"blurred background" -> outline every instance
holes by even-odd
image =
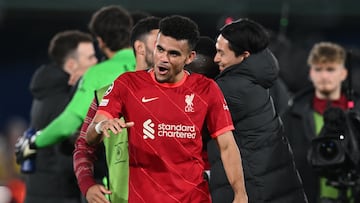
[[[309,84],[308,76],[308,68],[306,62],[308,53],[313,44],[320,41],[331,41],[342,45],[353,53],[351,64],[352,70],[351,75],[355,91],[360,92],[360,22],[360,1],[352,0],[196,0],[180,0],[174,1],[156,0],[17,0],[0,0],[0,87],[1,91],[0,106],[0,202],[7,202],[10,197],[10,190],[19,197],[18,203],[24,196],[24,183],[17,178],[19,166],[14,163],[14,146],[16,139],[28,127],[31,98],[29,87],[30,80],[35,70],[43,64],[48,62],[47,50],[50,39],[58,32],[70,29],[77,29],[88,32],[87,26],[93,12],[106,5],[119,4],[133,14],[144,12],[155,16],[162,17],[173,14],[179,14],[189,17],[198,23],[201,34],[215,39],[218,31],[224,24],[242,17],[246,17],[257,21],[269,30],[272,38],[270,47],[279,61],[280,69],[280,77],[285,83],[290,93],[294,93]],[[7,181],[7,188],[1,185]]]
[[[280,74],[291,92],[295,92],[307,83],[307,70],[306,59],[308,51],[315,42],[326,40],[340,43],[348,49],[352,49],[356,54],[360,43],[360,1],[352,0],[223,0],[180,0],[176,1],[152,0],[32,0],[0,0],[0,82],[1,92],[0,123],[0,132],[4,132],[9,123],[21,121],[28,122],[31,98],[28,86],[33,72],[42,64],[47,62],[47,49],[49,41],[54,34],[65,29],[78,29],[88,32],[87,25],[93,12],[104,5],[119,4],[131,12],[144,12],[161,17],[171,14],[181,14],[189,17],[198,23],[201,33],[215,39],[218,29],[228,21],[242,17],[248,17],[261,23],[271,32],[273,38],[271,47],[279,60],[281,70]]]

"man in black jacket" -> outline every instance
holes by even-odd
[[[290,107],[286,113],[282,116],[284,123],[285,134],[288,138],[294,153],[295,162],[298,169],[304,185],[304,189],[310,203],[316,203],[323,199],[327,199],[326,202],[335,202],[338,197],[338,192],[336,188],[329,186],[324,178],[320,179],[313,169],[307,158],[309,150],[312,144],[312,139],[318,135],[323,126],[323,117],[325,110],[329,107],[337,107],[343,110],[349,109],[348,97],[345,93],[342,83],[346,78],[348,73],[345,67],[346,55],[344,48],[337,44],[329,42],[321,42],[315,44],[311,50],[308,59],[308,64],[310,68],[309,76],[313,86],[304,89],[298,92],[290,102]],[[360,107],[358,98],[355,103],[355,110],[359,111]]]
[[[276,59],[267,47],[269,43],[269,38],[264,28],[256,22],[246,19],[241,19],[223,27],[220,31],[216,45],[217,53],[213,61],[218,63],[221,73],[215,79],[223,92],[229,108],[235,128],[234,135],[241,152],[247,193],[249,198],[249,202],[258,203],[264,202],[283,203],[300,203],[307,202],[298,173],[295,167],[292,154],[287,140],[280,135],[281,121],[274,108],[273,102],[268,90],[277,78],[278,72],[278,64]],[[216,145],[211,141],[208,148],[211,171],[210,186],[213,203],[230,203],[234,194],[226,178]]]
[[[51,40],[49,47],[48,53],[52,63],[40,67],[34,74],[31,81],[30,88],[33,98],[31,110],[31,127],[37,130],[42,129],[61,113],[71,98],[73,93],[72,88],[77,82],[80,76],[91,66],[97,63],[93,42],[92,35],[78,31],[71,30],[57,33]],[[26,175],[26,187],[27,189],[25,203],[80,203],[81,197],[73,170],[72,161],[72,155],[73,145],[65,141],[53,146],[37,150],[36,169],[33,173]]]

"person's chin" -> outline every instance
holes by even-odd
[[[324,95],[330,95],[332,92],[332,90],[326,89],[322,89],[320,92]]]
[[[155,77],[156,81],[160,83],[164,83],[167,82],[167,77],[164,75],[158,74],[160,73],[155,73]]]

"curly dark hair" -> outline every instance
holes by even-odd
[[[107,6],[102,8],[94,13],[89,24],[89,28],[93,35],[100,37],[111,51],[116,51],[130,46],[130,31],[133,25],[131,16],[128,11],[121,7],[122,6],[113,5],[111,6]]]
[[[193,51],[199,39],[200,33],[199,35],[198,25],[193,21],[190,18],[178,15],[173,15],[163,18],[160,22],[160,31],[163,35],[171,37],[176,39],[177,40],[187,40],[190,48]]]

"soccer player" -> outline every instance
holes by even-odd
[[[118,203],[127,202],[128,198],[128,169],[129,165],[128,161],[127,134],[126,130],[122,131],[121,135],[113,136],[109,139],[104,140],[104,143],[106,151],[106,157],[108,172],[108,179],[107,184],[97,184],[94,178],[94,173],[93,168],[98,155],[98,146],[89,146],[86,142],[85,137],[87,128],[95,115],[99,103],[104,93],[105,87],[100,90],[96,91],[97,98],[91,105],[86,118],[82,127],[80,135],[75,144],[74,158],[73,160],[75,173],[78,180],[79,187],[89,203],[97,202],[98,203],[108,202],[104,195],[107,195],[110,201]],[[153,52],[158,31],[160,18],[154,17],[148,17],[139,21],[132,29],[130,39],[136,58],[136,70],[145,70],[153,66]],[[121,159],[117,156],[121,153]]]
[[[185,65],[191,63],[195,56],[194,48],[199,36],[198,26],[188,18],[174,15],[160,20],[160,30],[158,35],[154,52],[154,68],[147,71],[139,71],[131,73],[126,73],[117,78],[107,91],[92,122],[87,131],[86,139],[89,144],[96,144],[109,137],[109,131],[115,134],[121,132],[123,128],[128,128],[129,140],[129,202],[211,202],[207,182],[203,179],[204,165],[201,154],[202,148],[201,129],[206,121],[211,136],[217,141],[227,176],[235,193],[234,202],[247,202],[247,196],[244,183],[240,154],[231,131],[234,129],[226,102],[220,90],[214,81],[198,74],[191,74],[183,69]],[[121,115],[125,118],[126,122],[120,119]]]
[[[62,112],[71,98],[76,88],[77,81],[84,72],[97,63],[97,59],[95,55],[95,49],[93,43],[92,35],[76,30],[67,30],[58,33],[52,38],[49,44],[48,52],[51,62],[38,68],[31,79],[30,88],[33,98],[30,114],[30,126],[36,130],[41,129],[47,125]],[[73,149],[73,138],[78,134],[70,135],[70,138],[50,147],[37,150],[36,162],[36,171],[30,171],[26,170],[21,172],[27,173],[25,177],[26,189],[26,197],[24,202],[29,203],[62,203],[66,202],[77,203],[81,203],[81,195],[76,183],[76,179],[72,170],[72,158],[71,153]],[[62,177],[54,183],[53,179],[57,179]]]
[[[79,129],[86,115],[88,109],[94,97],[94,91],[112,83],[116,77],[127,71],[134,71],[135,67],[135,58],[132,50],[130,46],[130,30],[132,27],[132,20],[128,11],[119,6],[107,6],[100,9],[94,13],[90,22],[89,27],[92,34],[96,37],[99,47],[108,59],[92,67],[84,74],[72,99],[63,112],[48,125],[41,130],[33,137],[25,142],[19,143],[16,146],[20,146],[17,152],[17,157],[24,159],[39,148],[44,148],[58,143],[67,138]],[[29,148],[33,150],[24,150]]]

